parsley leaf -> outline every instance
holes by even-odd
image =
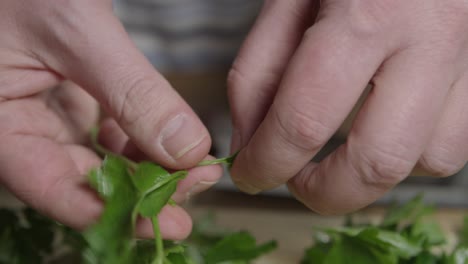
[[[98,223],[85,232],[84,235],[89,246],[84,253],[85,263],[94,264],[130,263],[129,259],[132,245],[131,240],[133,236],[132,215],[135,204],[138,200],[138,195],[131,181],[125,162],[117,156],[106,156],[101,167],[90,172],[89,177],[91,185],[94,187],[105,201],[105,207]]]
[[[468,216],[464,218],[463,226],[461,230],[459,238],[460,240],[459,246],[462,247],[468,247]]]
[[[172,195],[176,190],[178,181],[186,177],[187,173],[186,171],[179,171],[159,179],[161,180],[157,182],[150,188],[143,193],[143,197],[141,201],[138,205],[138,210],[142,217],[152,217],[157,215],[161,210],[169,201]]]
[[[220,241],[213,246],[206,254],[205,259],[205,263],[208,264],[222,263],[228,261],[238,261],[235,263],[248,263],[248,261],[252,260],[263,254],[275,249],[277,245],[275,241],[271,241],[261,245],[256,246],[256,242],[254,237],[246,232],[240,231],[226,236]]]
[[[422,195],[418,195],[405,204],[390,208],[379,225],[366,224],[362,225],[356,225],[351,221],[347,222],[351,224],[347,227],[322,229],[316,234],[315,244],[306,250],[301,264],[333,264],[350,263],[351,259],[353,263],[408,264],[468,264],[468,249],[465,244],[468,231],[468,219],[461,233],[460,243],[452,253],[448,255],[444,253],[438,254],[434,253],[434,249],[445,243],[445,238],[441,228],[434,220],[429,218],[430,214],[434,209],[430,206],[424,205]]]

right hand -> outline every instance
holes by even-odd
[[[90,224],[100,213],[102,206],[89,191],[81,187],[86,172],[101,161],[93,152],[81,145],[83,136],[97,120],[97,106],[93,98],[117,121],[118,126],[114,126],[120,141],[113,144],[134,144],[152,160],[171,169],[191,168],[207,156],[211,143],[207,130],[192,110],[134,46],[118,19],[113,14],[111,0],[65,0],[53,1],[31,0],[5,0],[0,2],[0,124],[0,183],[26,203],[58,221],[76,228],[83,228]],[[181,208],[169,208],[160,216],[163,233],[166,238],[181,239],[190,232],[190,218]],[[218,167],[195,169],[181,185],[188,191],[199,182],[212,182],[218,179],[221,173]],[[65,80],[71,80],[71,87],[50,89]]]

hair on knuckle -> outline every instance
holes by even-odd
[[[284,114],[274,110],[274,114],[277,120],[279,127],[279,133],[285,141],[297,148],[307,151],[315,150],[325,144],[334,131],[327,126],[323,124],[323,122],[314,117],[310,114],[303,111],[294,111],[290,114]]]

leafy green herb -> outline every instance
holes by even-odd
[[[269,252],[277,247],[276,241],[271,241],[261,245],[256,246],[255,238],[251,235],[243,231],[231,234],[225,237],[220,241],[215,244],[206,254],[205,259],[206,264],[224,263],[227,261],[234,261],[237,263],[249,263],[249,261],[254,259],[263,254]]]
[[[332,228],[319,230],[315,237],[315,244],[306,251],[301,264],[333,264],[350,263],[350,258],[354,263],[407,264],[468,264],[468,248],[466,244],[468,231],[468,220],[465,220],[465,224],[460,236],[460,242],[451,254],[436,254],[434,249],[445,243],[445,238],[441,228],[433,219],[427,219],[434,208],[423,204],[422,195],[418,195],[407,203],[401,206],[395,206],[389,210],[379,225],[353,225],[342,228]]]
[[[463,226],[460,232],[460,241],[459,246],[462,247],[468,247],[468,217],[467,215],[464,219]]]
[[[167,178],[163,178],[159,183],[154,184],[154,186],[145,191],[141,193],[142,196],[141,201],[138,205],[138,211],[142,217],[151,217],[155,216],[160,212],[164,205],[168,203],[172,195],[176,190],[177,184],[179,180],[183,179],[187,175],[187,171],[179,171],[172,174],[170,174]]]
[[[213,264],[217,263],[234,264],[248,264],[254,259],[273,250],[277,247],[276,241],[269,241],[263,244],[257,245],[254,237],[245,231],[231,232],[218,227],[215,222],[213,214],[208,214],[201,219],[197,220],[195,224],[191,235],[187,240],[187,256],[196,263],[200,263]]]
[[[184,170],[170,173],[159,165],[147,161],[136,163],[121,156],[111,153],[97,144],[99,152],[104,153],[105,157],[101,166],[89,172],[88,179],[90,186],[95,189],[106,205],[98,222],[81,234],[64,227],[60,228],[62,243],[71,247],[78,263],[95,264],[202,264],[227,263],[234,261],[239,264],[248,263],[253,259],[271,250],[276,246],[275,241],[257,246],[253,237],[246,232],[217,234],[215,239],[208,245],[203,245],[203,250],[199,250],[196,243],[190,242],[190,246],[169,241],[163,241],[160,230],[157,216],[165,205],[175,203],[170,199],[177,187],[177,183],[188,174]],[[57,231],[58,225],[42,217],[30,209],[25,210],[22,214],[26,220],[25,225],[19,225],[20,219],[16,213],[6,209],[0,211],[0,263],[46,263],[46,256],[52,255],[54,235]],[[135,240],[134,235],[136,221],[138,216],[150,219],[153,225],[154,240]],[[201,165],[224,164],[232,164],[234,156],[222,159],[212,160]],[[207,230],[199,229],[196,235],[200,241],[208,237]],[[194,259],[190,252],[199,252],[199,257]]]
[[[175,203],[170,199],[177,187],[177,183],[187,175],[187,171],[177,171],[171,174],[161,166],[147,161],[136,163],[124,157],[111,153],[96,142],[97,131],[94,131],[92,141],[97,151],[105,156],[102,166],[89,173],[89,183],[101,196],[105,203],[105,209],[99,222],[85,232],[84,236],[88,246],[84,249],[83,258],[88,264],[101,263],[115,263],[119,264],[136,263],[167,264],[174,263],[195,263],[185,251],[186,246],[169,242],[163,242],[161,235],[157,216],[165,205]],[[229,256],[219,257],[218,250],[211,251],[202,255],[200,263],[216,263],[233,259],[247,263],[261,254],[270,250],[275,246],[272,242],[257,247],[253,238],[245,232],[221,237],[213,247],[218,248],[225,252],[234,252]],[[135,242],[133,238],[136,221],[138,216],[151,219],[153,225],[154,241],[141,241]],[[235,156],[225,158],[201,162],[199,166],[218,164],[224,164],[231,165]]]
[[[130,263],[129,258],[132,248],[131,240],[133,236],[132,215],[135,205],[139,199],[138,194],[132,184],[128,169],[124,161],[117,156],[106,156],[101,167],[90,172],[89,177],[91,185],[96,189],[105,202],[105,207],[99,222],[98,222],[83,234],[89,246],[84,253],[84,258],[86,263],[100,263],[104,264],[119,263]]]
[[[84,240],[80,237],[76,237],[72,234],[71,230],[48,219],[42,216],[31,209],[27,208],[19,211],[4,209],[0,209],[0,264],[20,264],[43,263],[47,260],[51,263],[64,255],[78,255],[78,253],[84,245]],[[54,248],[54,244],[59,244],[69,249],[58,254],[52,255]]]

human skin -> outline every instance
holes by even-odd
[[[83,145],[88,131],[98,121],[98,102],[111,118],[103,121],[99,137],[103,145],[116,152],[140,156],[142,151],[147,158],[171,169],[191,168],[207,156],[212,141],[206,129],[192,110],[134,46],[120,23],[113,13],[110,0],[64,0],[54,1],[32,0],[2,0],[0,7],[0,183],[27,204],[47,215],[69,226],[80,229],[86,228],[98,218],[103,205],[93,192],[87,188],[85,176],[89,169],[98,165],[101,159]],[[221,174],[221,169],[216,166],[191,169],[188,177],[180,183],[174,198],[180,202],[187,196],[205,189],[217,181]],[[163,209],[159,217],[163,236],[169,239],[182,239],[190,233],[191,219],[183,209],[171,206]],[[142,221],[138,228],[140,236],[151,236],[151,223]]]
[[[468,2],[457,0],[355,0],[291,1],[267,0],[257,21],[244,43],[229,75],[229,93],[234,130],[232,150],[240,150],[230,173],[240,189],[252,194],[276,187],[285,183],[296,198],[312,209],[323,214],[342,214],[362,208],[380,197],[405,178],[416,165],[437,176],[449,176],[460,170],[468,160]],[[373,87],[353,124],[347,142],[318,164],[310,161],[339,127],[355,104],[369,82]]]

